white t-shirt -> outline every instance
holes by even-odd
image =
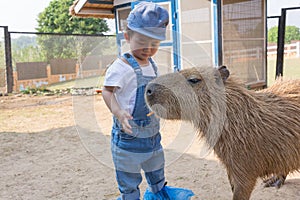
[[[119,58],[118,57],[108,69],[106,73],[104,82],[104,86],[112,86],[116,87],[115,97],[119,104],[121,108],[132,114],[134,107],[136,98],[137,82],[136,75],[132,67],[128,64],[123,61]],[[146,76],[151,76],[155,77],[156,76],[153,68],[150,62],[149,61],[149,65],[141,67],[143,75]]]

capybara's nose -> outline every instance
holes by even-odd
[[[157,84],[153,83],[149,83],[146,88],[146,95],[149,96],[150,96],[154,94],[155,88]]]

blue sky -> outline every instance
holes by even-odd
[[[37,27],[37,22],[36,22],[38,14],[44,10],[44,8],[48,6],[51,0],[12,0],[14,1],[6,0],[7,1],[2,0],[0,4],[0,26],[8,26],[10,31],[35,32],[35,27]],[[278,0],[268,0],[268,7],[267,11],[269,16],[280,15],[282,7],[286,8],[287,7],[300,7],[300,0],[284,0],[286,1]],[[295,25],[300,27],[300,19],[299,21],[300,14],[300,10],[295,11],[289,11],[287,18],[287,25]],[[271,25],[278,25],[274,22],[272,22]]]

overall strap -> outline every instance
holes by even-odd
[[[158,76],[158,75],[157,72],[158,74],[158,69],[156,64],[150,56],[149,60],[154,70],[156,76]]]
[[[130,54],[128,53],[124,53],[122,57],[129,63],[134,70],[137,75],[142,75],[142,71],[138,63],[134,57]],[[150,56],[149,61],[150,62],[152,66],[156,76],[157,76],[158,69],[156,64]]]
[[[124,53],[122,57],[125,59],[126,59],[126,60],[133,69],[135,72],[137,76],[142,76],[142,71],[138,63],[132,55],[128,53]]]
[[[145,92],[146,85],[147,85],[149,81],[151,81],[154,77],[143,76],[142,71],[138,63],[133,56],[126,52],[123,56],[131,66],[135,72],[136,74],[137,82],[136,99],[132,114],[133,118],[135,119],[134,122],[139,126],[144,126],[149,124],[150,122],[150,118],[146,115],[150,112],[146,104],[144,96]],[[156,65],[155,65],[153,60],[149,58],[149,62],[151,63],[153,68],[155,72],[155,74],[157,74]]]

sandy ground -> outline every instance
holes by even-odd
[[[10,199],[14,200],[25,199],[31,200],[54,199],[89,199],[108,200],[115,199],[119,195],[112,166],[109,148],[109,136],[111,124],[111,115],[104,105],[101,95],[85,97],[80,96],[74,97],[69,96],[35,97],[26,96],[18,97],[14,96],[6,97],[0,97],[0,168],[0,200]],[[202,146],[200,141],[194,137],[194,131],[189,125],[178,122],[162,121],[163,144],[166,150],[166,177],[169,185],[192,189],[195,194],[194,200],[222,200],[231,199],[232,195],[225,170],[221,164],[212,153],[203,158],[205,152],[201,152]],[[258,181],[251,199],[256,200],[300,200],[300,174],[294,174],[288,177],[286,183],[281,189],[269,188],[264,188],[260,179]],[[146,184],[144,180],[141,186],[141,192],[145,192]]]

